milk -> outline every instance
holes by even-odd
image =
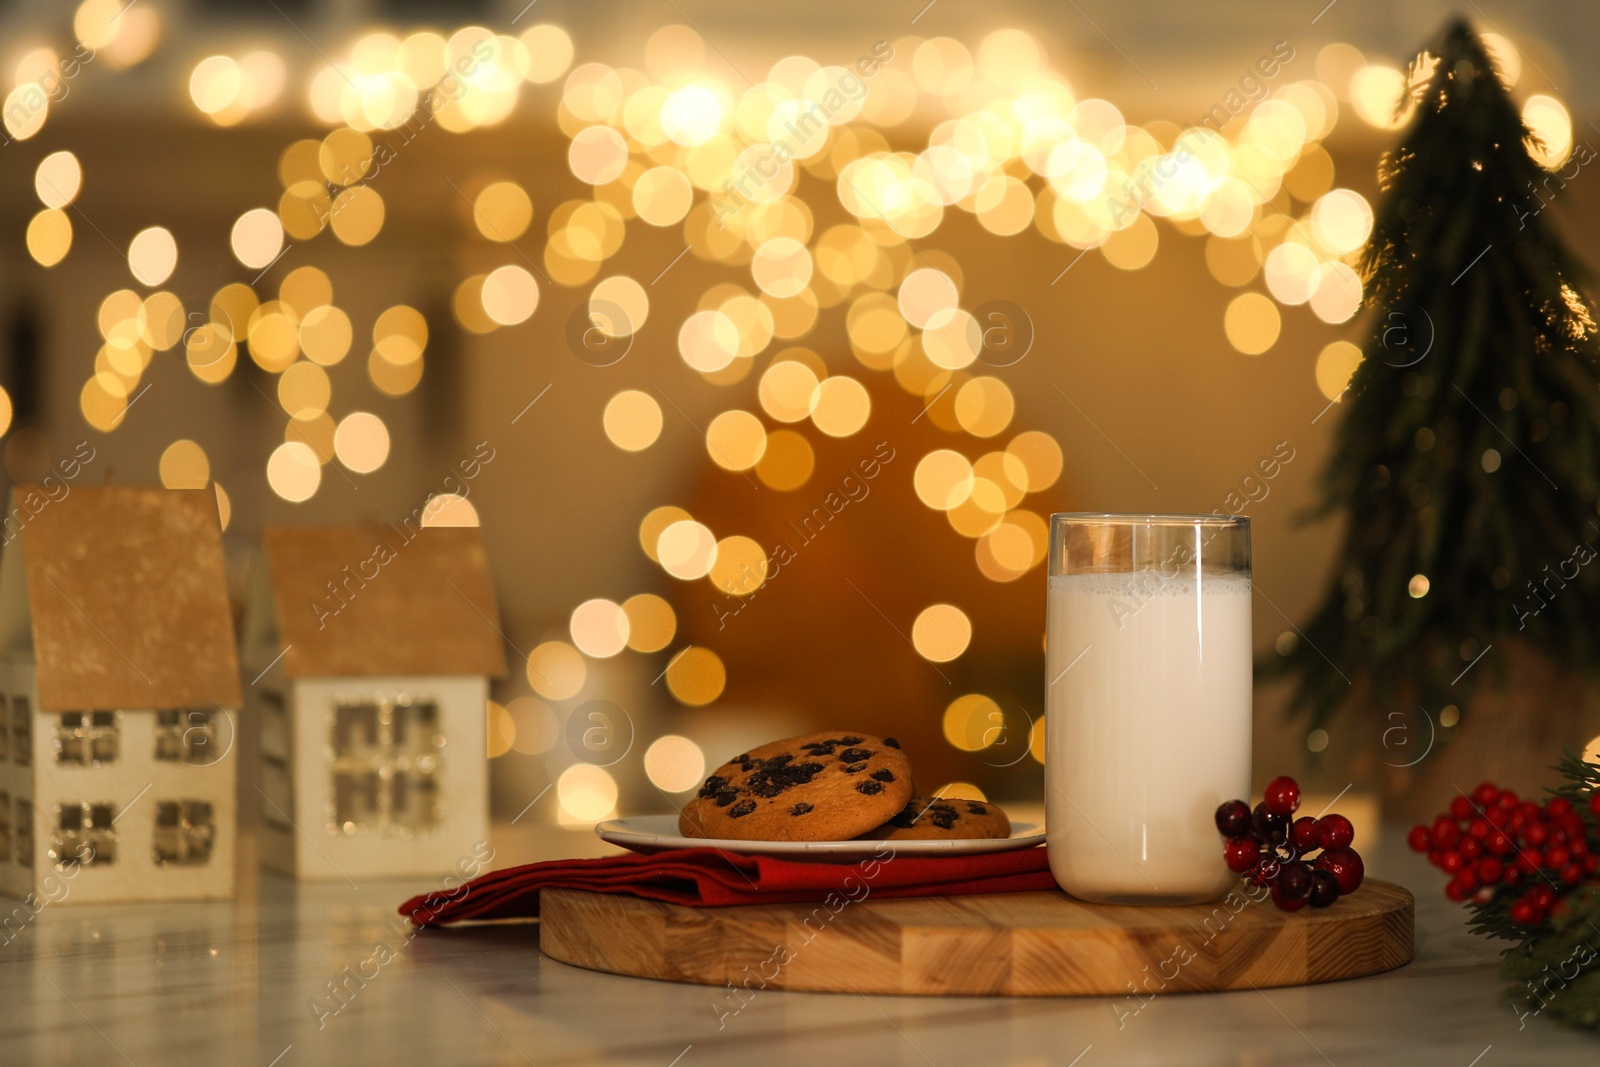
[[[1051,575],[1048,588],[1047,685],[1047,837],[1051,867],[1058,883],[1073,896],[1106,903],[1194,903],[1221,897],[1237,877],[1225,867],[1213,812],[1224,800],[1249,797],[1251,749],[1251,589],[1247,575],[1195,578],[1192,567],[1181,577],[1166,578],[1159,572]]]

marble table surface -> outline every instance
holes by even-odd
[[[733,1015],[723,990],[590,973],[540,957],[536,924],[502,924],[413,934],[395,916],[394,906],[426,883],[298,885],[268,874],[244,877],[237,902],[142,906],[48,906],[0,946],[0,1064],[240,1065],[290,1067],[302,1064],[636,1064],[651,1067],[770,1064],[958,1065],[1238,1064],[1435,1065],[1459,1067],[1600,1062],[1600,1039],[1536,1017],[1522,1019],[1499,995],[1497,945],[1469,935],[1461,909],[1442,898],[1440,877],[1390,836],[1368,859],[1371,874],[1410,886],[1418,897],[1416,961],[1388,974],[1319,986],[1217,994],[1159,996],[1135,1015],[1117,998],[1054,999],[922,998],[761,991]],[[502,863],[560,848],[598,852],[578,834],[535,844],[513,829],[494,838]]]

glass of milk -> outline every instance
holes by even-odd
[[[1211,901],[1223,895],[1236,879],[1223,860],[1213,814],[1222,801],[1249,796],[1252,728],[1251,531],[1248,518],[1187,515],[1065,513],[1051,518],[1047,618],[1047,839],[1052,873],[1065,892],[1088,901],[1124,904],[1175,904]]]

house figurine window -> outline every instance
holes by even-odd
[[[224,719],[214,707],[157,710],[155,737],[155,758],[162,761],[183,762],[197,766],[209,765],[221,757],[223,741],[219,736],[219,723]]]
[[[209,861],[215,836],[214,807],[208,802],[195,800],[157,801],[153,850],[155,863],[162,866],[182,865],[191,866],[204,864]]]
[[[18,696],[11,700],[11,753],[15,763],[24,766],[31,764],[32,752],[32,729],[30,704],[27,698]]]
[[[15,818],[14,822],[16,847],[15,856],[16,862],[20,865],[31,868],[34,861],[34,838],[33,805],[30,801],[19,799],[15,801]]]
[[[61,712],[56,730],[55,746],[57,763],[96,766],[117,760],[120,748],[120,725],[115,711]]]
[[[58,866],[64,866],[75,860],[81,863],[102,865],[116,862],[116,841],[113,823],[115,815],[112,805],[105,803],[78,802],[57,805],[57,829],[49,854],[51,860]]]
[[[429,832],[440,821],[439,769],[444,740],[439,728],[439,710],[436,701],[401,698],[397,700],[377,699],[340,701],[333,708],[331,783],[331,832],[350,834],[375,832],[384,835],[408,836]]]

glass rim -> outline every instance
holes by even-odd
[[[1226,527],[1249,526],[1250,517],[1242,515],[1219,516],[1209,513],[1110,513],[1088,512],[1060,512],[1050,514],[1051,525],[1063,524],[1117,526],[1207,526]]]

